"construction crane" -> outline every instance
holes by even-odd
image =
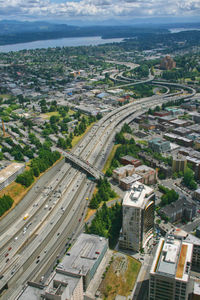
[[[3,137],[9,136],[8,135],[5,130],[5,127],[4,122],[1,118],[0,120],[2,124]]]

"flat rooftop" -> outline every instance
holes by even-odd
[[[120,182],[125,184],[129,184],[139,180],[143,178],[141,176],[137,174],[133,174],[132,176],[129,176],[121,179]]]
[[[141,182],[136,181],[132,186],[130,190],[126,192],[126,193],[123,199],[123,206],[128,206],[133,207],[144,208],[147,203],[148,203],[149,199],[150,196],[154,194],[154,193],[153,189],[145,185],[140,183]]]
[[[139,160],[129,155],[126,155],[120,158],[123,159],[130,161],[137,161]]]
[[[0,172],[0,184],[10,177],[12,175],[22,168],[23,166],[24,168],[24,164],[18,163],[11,163],[11,164],[2,170]]]
[[[142,166],[139,166],[135,168],[135,172],[144,173],[153,172],[154,174],[155,170],[154,169],[145,165],[140,165]]]
[[[185,240],[186,242],[191,243],[194,245],[196,245],[200,246],[200,239],[197,237],[191,234],[188,234]]]
[[[135,170],[135,167],[133,165],[129,164],[124,166],[114,169],[116,170],[113,170],[114,173],[119,174],[120,174],[126,171],[130,171]]]
[[[30,282],[26,288],[23,292],[17,299],[20,300],[24,300],[31,299],[29,300],[47,299],[42,297],[47,291],[47,293],[51,293],[52,295],[56,295],[56,289],[54,286],[54,282],[60,282],[64,289],[67,286],[70,297],[73,293],[79,282],[80,278],[80,276],[74,276],[61,273],[62,271],[56,270],[47,285],[46,284],[44,285]]]
[[[157,250],[152,266],[150,274],[160,274],[160,275],[173,278],[187,282],[189,280],[189,276],[188,269],[191,264],[192,258],[192,253],[193,245],[184,241],[180,238],[178,238],[173,235],[169,234],[164,241],[162,237],[158,246]]]
[[[65,285],[68,286],[69,291],[69,295],[72,295],[74,291],[74,290],[78,284],[80,279],[80,277],[77,277],[61,273],[57,270],[54,277],[52,279],[47,287],[46,289],[45,287],[45,292],[53,293],[54,291],[54,281],[55,281],[62,283],[65,287]],[[63,270],[59,271],[62,272],[62,271]]]
[[[172,120],[171,123],[174,124],[179,125],[183,125],[187,123],[187,121],[178,119],[174,119],[176,120]]]
[[[88,271],[90,271],[101,253],[107,244],[108,242],[106,238],[88,234],[82,233],[78,238],[77,240],[66,256],[65,256],[63,260],[62,259],[63,270],[68,272],[69,273],[75,274],[86,275]]]
[[[21,295],[16,299],[21,300],[25,300],[29,299],[32,300],[36,300],[41,299],[41,294],[43,290],[43,289],[38,288],[28,285]]]

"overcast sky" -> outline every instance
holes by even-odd
[[[58,20],[67,22],[67,20],[80,19],[85,21],[93,19],[97,20],[110,19],[117,19],[122,20],[142,17],[140,18],[175,17],[185,17],[200,16],[200,0],[121,0],[56,0],[0,0],[0,19],[35,20]]]

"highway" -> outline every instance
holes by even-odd
[[[28,280],[38,279],[38,274],[43,274],[48,268],[54,264],[67,244],[74,238],[76,230],[83,222],[83,217],[87,206],[87,202],[86,198],[91,194],[94,187],[94,183],[87,179],[87,175],[74,168],[68,163],[61,163],[54,175],[43,186],[35,185],[33,189],[38,192],[30,200],[28,206],[23,210],[23,199],[21,209],[17,211],[13,219],[9,219],[9,227],[5,227],[6,221],[3,222],[3,227],[0,226],[1,230],[0,267],[0,273],[4,275],[0,282],[0,290],[8,284],[8,290],[4,291],[1,299],[15,299],[18,294]],[[82,162],[82,167],[89,173],[95,175],[95,172],[100,174],[102,168],[111,149],[115,134],[125,122],[129,123],[136,117],[148,109],[169,100],[169,98],[164,96],[155,96],[142,99],[116,109],[105,116],[96,124],[91,129],[74,149],[70,155],[75,158],[74,162],[77,166]],[[171,95],[171,100],[182,95],[176,96]],[[69,159],[69,153],[63,152]],[[29,216],[24,220],[25,215]]]

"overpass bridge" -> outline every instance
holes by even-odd
[[[62,153],[65,157],[65,161],[69,162],[70,163],[74,166],[79,169],[79,168],[86,172],[87,174],[92,176],[93,177],[97,180],[98,180],[103,177],[104,177],[104,173],[102,173],[102,172],[92,165],[87,161],[85,161],[73,153],[69,151],[63,151],[63,153]]]

